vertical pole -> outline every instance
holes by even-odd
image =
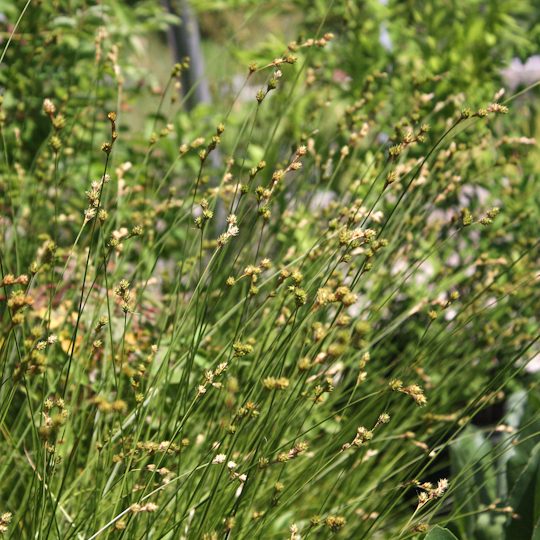
[[[181,19],[180,24],[169,26],[168,35],[169,43],[174,55],[176,62],[181,62],[184,57],[190,57],[190,69],[182,71],[182,83],[184,95],[188,94],[185,107],[190,110],[200,103],[211,103],[211,97],[208,82],[205,75],[204,60],[201,45],[200,32],[197,19],[187,0],[179,0],[179,12],[176,12],[173,6],[173,0],[164,0],[164,5],[169,13],[179,15]]]

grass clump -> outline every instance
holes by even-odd
[[[137,43],[126,34],[125,20],[138,38],[164,30],[171,18],[150,2],[141,2],[128,14],[123,2],[27,3],[3,53],[1,126],[3,211],[0,262],[0,450],[0,532],[9,538],[330,538],[419,538],[438,522],[471,539],[483,526],[511,538],[524,498],[516,495],[518,461],[507,472],[516,484],[493,480],[522,449],[536,449],[538,413],[533,397],[538,378],[526,368],[538,350],[538,192],[534,189],[537,149],[520,115],[530,115],[530,105],[498,91],[485,100],[483,83],[470,98],[445,84],[445,74],[386,69],[346,77],[334,70],[341,50],[354,46],[352,21],[340,28],[341,5],[326,10],[317,29],[306,17],[305,34],[245,68],[240,89],[222,92],[214,105],[186,112],[178,92],[189,60],[171,66],[169,77],[159,85],[139,67]],[[252,52],[258,58],[277,46],[273,41]]]

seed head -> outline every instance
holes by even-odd
[[[43,102],[43,110],[47,115],[51,116],[55,114],[56,110],[56,108],[52,100],[48,98],[45,98]]]

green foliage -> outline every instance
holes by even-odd
[[[449,530],[438,526],[436,526],[425,536],[426,540],[455,540],[456,538]]]
[[[176,65],[167,58],[164,31],[179,20],[155,2],[57,0],[3,5],[0,125],[0,454],[0,533],[9,538],[240,538],[528,538],[538,534],[540,423],[536,372],[528,367],[538,354],[538,287],[539,157],[535,84],[515,96],[501,92],[500,68],[513,56],[527,54],[536,47],[538,10],[533,2],[382,2],[376,1],[194,2],[202,26],[213,102],[185,111],[182,73],[191,67],[187,59]],[[391,49],[379,40],[384,29],[391,38]]]
[[[538,444],[539,420],[538,398],[533,391],[529,392],[520,391],[510,395],[507,404],[508,432],[487,437],[477,428],[468,427],[464,432],[462,437],[451,446],[453,477],[461,480],[455,494],[456,513],[465,517],[452,519],[452,523],[459,531],[461,537],[482,539],[495,538],[534,538],[539,524],[538,495],[539,478],[538,474],[540,445]],[[507,512],[501,511],[502,500],[506,501],[515,519],[511,519]],[[520,444],[515,446],[513,432],[520,432]],[[501,501],[497,506],[491,501]]]

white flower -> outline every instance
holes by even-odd
[[[226,459],[226,455],[224,454],[217,454],[212,461],[213,464],[220,464],[224,463]]]

